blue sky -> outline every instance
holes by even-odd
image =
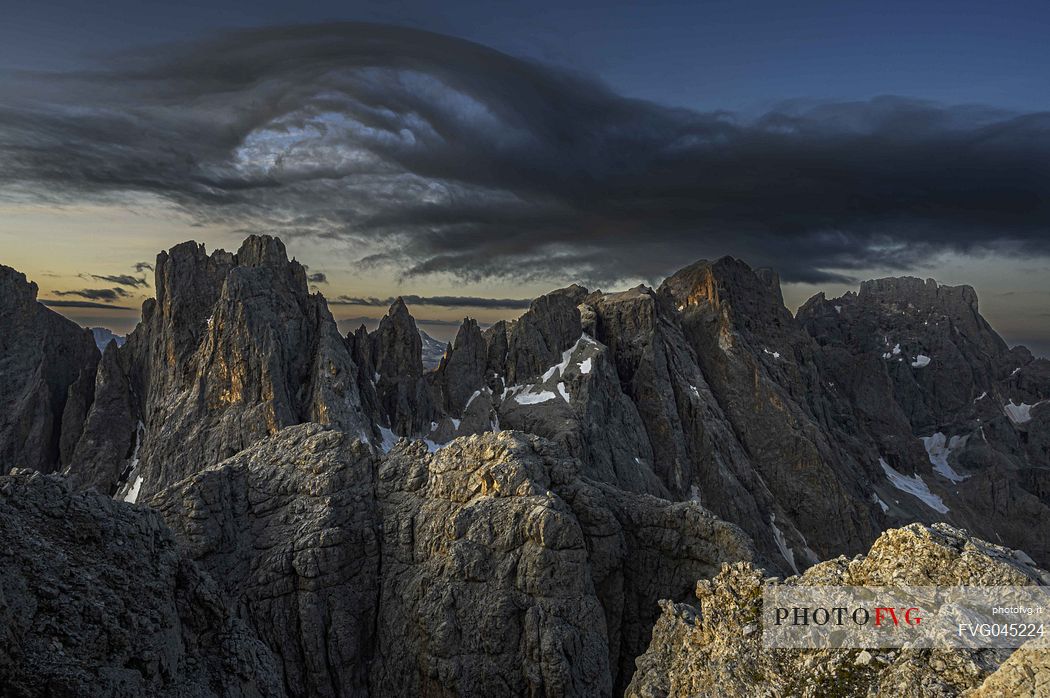
[[[980,103],[1027,111],[1050,108],[1045,70],[1050,63],[1050,41],[1046,40],[1050,6],[1047,2],[952,0],[853,2],[720,1],[716,2],[462,2],[275,2],[271,0],[157,2],[153,0],[112,0],[105,2],[7,0],[0,30],[0,66],[7,68],[77,68],[85,57],[156,42],[183,40],[223,28],[318,22],[335,19],[389,22],[470,39],[512,54],[535,58],[597,74],[622,94],[698,109],[758,110],[778,101],[801,98],[851,100],[889,94],[956,103]]]

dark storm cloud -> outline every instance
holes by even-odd
[[[622,97],[591,77],[512,57],[467,41],[410,29],[362,24],[331,24],[239,31],[196,42],[121,54],[96,71],[31,76],[0,91],[0,183],[20,193],[59,200],[150,193],[173,201],[201,223],[222,223],[287,236],[316,236],[359,245],[367,265],[385,265],[402,278],[445,273],[469,280],[507,277],[519,281],[568,278],[602,284],[628,277],[653,279],[698,257],[728,253],[778,268],[786,281],[846,281],[854,270],[879,266],[907,269],[941,252],[981,253],[993,249],[1024,256],[1050,254],[1050,113],[1013,114],[982,107],[954,107],[889,97],[858,103],[784,105],[758,118],[691,111]]]
[[[54,291],[54,294],[60,296],[77,296],[94,301],[114,302],[121,298],[129,297],[130,294],[122,288],[116,287],[105,289],[84,289],[61,291]]]
[[[531,303],[531,299],[506,299],[464,296],[432,296],[426,297],[415,295],[401,295],[404,302],[409,305],[435,306],[449,308],[463,307],[493,309],[527,309]],[[371,297],[355,297],[343,295],[329,302],[336,304],[381,307],[388,307],[395,302],[396,297],[381,298]]]
[[[307,278],[308,282],[316,284],[327,284],[328,282],[326,274],[318,272],[308,274]]]
[[[149,285],[146,279],[129,275],[99,275],[91,274],[90,278],[101,281],[105,281],[123,286],[134,287],[147,287]]]
[[[154,269],[153,264],[146,262],[138,262],[133,265],[134,270],[138,273],[141,273],[147,270],[152,272]]]
[[[119,306],[87,301],[78,301],[47,299],[42,299],[40,302],[49,307],[64,308],[91,308],[113,310],[131,310],[126,306]]]

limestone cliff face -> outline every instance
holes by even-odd
[[[1023,348],[1008,349],[980,315],[974,290],[910,278],[874,280],[837,300],[814,297],[794,317],[785,309],[776,274],[730,258],[694,263],[660,284],[611,294],[572,286],[539,297],[520,318],[482,329],[468,318],[434,370],[423,368],[420,331],[403,301],[395,302],[376,330],[339,337],[322,297],[307,293],[304,270],[275,238],[250,237],[235,255],[186,242],[159,256],[156,272],[157,298],[144,304],[142,322],[123,347],[104,357],[95,376],[90,352],[75,371],[60,358],[48,378],[26,378],[47,362],[4,372],[13,387],[2,395],[12,406],[5,431],[9,459],[47,469],[62,466],[79,485],[128,497],[147,495],[230,456],[289,425],[312,422],[334,427],[388,452],[399,436],[425,440],[432,451],[460,436],[512,429],[547,437],[580,461],[584,476],[630,491],[678,500],[695,499],[749,532],[764,566],[789,573],[841,552],[860,553],[885,528],[914,521],[946,521],[1025,549],[1039,561],[1050,559],[1050,510],[1050,362],[1035,359]],[[31,300],[22,284],[9,313],[26,327],[44,327],[50,315]],[[12,333],[10,354],[25,362],[42,333]]]
[[[553,444],[533,436],[509,432],[460,438],[436,454],[405,439],[384,457],[340,432],[306,424],[291,428],[154,496],[148,503],[157,508],[198,563],[220,581],[232,603],[244,609],[280,663],[289,696],[412,695],[606,695],[628,682],[635,656],[645,648],[660,597],[685,598],[695,577],[712,575],[724,561],[752,558],[752,548],[743,533],[692,503],[676,503],[630,494],[580,476],[578,463]]]
[[[769,270],[754,270],[736,259],[723,258],[714,262],[699,262],[670,276],[658,290],[674,305],[684,342],[691,348],[707,388],[701,394],[719,407],[746,458],[748,476],[769,493],[769,501],[756,500],[767,530],[753,532],[758,538],[772,541],[782,535],[798,569],[837,552],[862,550],[882,526],[865,481],[878,457],[853,439],[848,430],[834,418],[842,409],[839,398],[822,377],[822,359],[816,344],[785,309],[777,277]],[[716,492],[728,486],[708,477],[704,490]],[[737,501],[748,494],[713,498]]]
[[[1023,346],[1010,349],[979,313],[976,293],[968,286],[951,287],[908,277],[865,282],[857,293],[830,300],[818,294],[799,309],[798,318],[825,355],[824,376],[836,385],[846,400],[850,424],[871,443],[877,444],[887,463],[906,476],[918,475],[949,509],[938,517],[966,528],[986,538],[1024,549],[1044,565],[1050,558],[1046,522],[1050,514],[1047,484],[1050,463],[1045,434],[1050,414],[1050,361],[1034,358]],[[929,511],[900,511],[901,501],[890,489],[878,494],[889,507],[890,520],[929,517]]]
[[[359,394],[357,369],[322,296],[309,294],[303,266],[288,259],[283,244],[275,238],[255,236],[248,238],[235,255],[220,250],[208,256],[203,246],[188,242],[158,256],[156,267],[156,299],[144,303],[142,321],[118,352],[134,419],[126,419],[116,399],[96,405],[94,412],[117,409],[119,418],[90,414],[79,457],[70,467],[75,476],[100,488],[119,487],[122,496],[147,494],[222,460],[288,425],[310,422],[336,427],[369,440],[373,435],[371,419],[363,411]],[[122,465],[114,468],[111,455],[122,451],[128,442],[135,442]],[[104,362],[108,384],[121,383],[109,364]]]
[[[93,398],[94,376],[99,355],[90,331],[80,327],[37,302],[38,287],[12,268],[0,265],[0,461],[8,467],[25,467],[49,473],[68,463]]]
[[[887,526],[944,520],[1030,550],[1037,560],[1047,559],[1045,530],[1028,522],[1046,520],[1050,443],[1044,424],[1050,417],[1050,362],[1033,359],[1022,347],[1010,351],[979,314],[973,289],[954,289],[916,280],[881,280],[833,302],[814,298],[794,318],[784,306],[776,274],[725,258],[699,262],[672,275],[657,290],[640,287],[616,294],[571,287],[542,297],[517,321],[499,323],[482,333],[484,352],[466,324],[445,362],[429,377],[434,401],[455,424],[435,416],[430,440],[440,444],[457,435],[492,430],[497,424],[554,439],[582,461],[588,475],[626,489],[679,499],[695,498],[751,534],[766,565],[789,572],[842,552],[859,553]],[[908,492],[909,479],[923,492]]]
[[[714,579],[698,581],[694,603],[665,603],[647,652],[638,659],[636,672],[626,693],[627,697],[683,696],[741,698],[760,695],[824,696],[915,696],[994,695],[1002,687],[1024,688],[1047,685],[1046,650],[1017,650],[1012,658],[1009,650],[792,650],[763,648],[758,624],[761,611],[763,573],[746,563],[725,566]],[[970,537],[964,532],[940,523],[932,527],[917,524],[882,533],[866,556],[829,560],[781,583],[792,585],[856,585],[860,586],[925,585],[957,585],[1018,586],[1048,583],[1050,574],[1031,565],[1026,555]],[[997,695],[1041,695],[1022,691]]]
[[[380,521],[374,494],[375,456],[371,447],[338,431],[326,430],[317,425],[303,425],[282,431],[221,464],[207,468],[157,494],[147,502],[165,518],[188,553],[216,579],[235,607],[244,609],[263,641],[275,652],[287,696],[360,696],[368,692],[368,664],[374,653],[380,564]]]
[[[120,481],[127,479],[128,463],[136,457],[135,448],[143,435],[137,424],[135,401],[129,384],[126,353],[122,358],[116,343],[112,342],[107,345],[97,369],[94,390],[94,399],[66,472],[77,489],[92,488],[101,493],[113,495]]]
[[[1033,575],[1023,559],[939,525],[879,533],[915,522],[944,522],[1028,553],[1044,567],[1050,554],[1050,362],[1007,347],[980,315],[974,290],[908,278],[876,280],[838,299],[813,298],[793,317],[784,306],[777,275],[730,258],[691,264],[659,284],[610,294],[572,286],[539,297],[521,317],[483,329],[467,318],[432,369],[423,363],[421,333],[400,299],[374,329],[341,337],[322,296],[308,293],[305,271],[274,237],[252,236],[234,254],[181,244],[157,257],[156,292],[124,346],[108,345],[100,360],[90,334],[42,307],[24,276],[0,267],[0,464],[62,472],[68,484],[159,509],[184,551],[162,565],[152,557],[169,542],[131,546],[149,565],[122,578],[123,557],[100,570],[85,556],[113,557],[109,544],[53,554],[100,580],[103,607],[119,585],[160,585],[179,610],[147,608],[164,626],[147,628],[141,657],[115,640],[95,655],[78,629],[73,689],[118,694],[131,661],[133,690],[164,695],[174,677],[188,677],[191,695],[266,695],[275,684],[282,695],[606,695],[710,694],[725,684],[743,695],[795,679],[800,659],[763,656],[747,633],[725,633],[717,623],[743,624],[761,576],[807,572],[805,579],[868,581],[885,577],[905,547],[927,563],[906,569],[948,583],[975,570],[1003,579],[1010,569]],[[824,688],[927,695],[973,689],[983,695],[1045,680],[1020,655],[1004,663],[931,656],[950,668],[931,679],[895,655],[858,674],[833,657],[817,657]],[[48,599],[55,570],[35,561],[3,585],[0,612],[18,606],[17,636],[0,634],[1,670],[30,686],[31,663],[16,651],[39,597]],[[98,502],[21,473],[8,483],[43,512]],[[697,582],[740,560],[698,591],[703,608],[723,602],[729,610],[697,632],[694,611],[682,606]],[[123,503],[101,508],[116,536],[160,521],[130,517]],[[44,548],[73,533],[34,517]],[[60,674],[61,652],[37,646],[31,659]],[[29,535],[25,511],[0,508],[18,536]],[[186,633],[180,649],[168,647],[172,623]],[[99,605],[89,593],[75,598],[79,614]],[[220,636],[197,636],[202,621],[224,629]],[[0,550],[22,561],[33,556],[15,545]],[[683,646],[706,658],[703,667],[680,653]],[[861,561],[825,560],[870,549]],[[234,679],[217,677],[213,656]]]
[[[120,503],[97,493],[74,493],[61,477],[18,469],[0,478],[0,658],[0,690],[4,695],[47,698],[145,695],[176,698],[261,698],[283,696],[273,656],[252,630],[229,609],[218,587],[182,551],[156,512]]]
[[[375,368],[375,387],[378,398],[379,419],[398,435],[413,436],[423,434],[425,425],[429,425],[434,412],[423,376],[422,353],[422,340],[416,325],[403,300],[399,297],[381,321],[376,331],[370,335],[371,353]]]

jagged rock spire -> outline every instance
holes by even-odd
[[[377,329],[371,335],[372,353],[375,363],[377,394],[381,419],[398,435],[419,435],[430,422],[433,411],[429,394],[423,376],[422,353],[422,340],[414,320],[403,299],[399,296],[392,304],[386,316],[382,318]]]

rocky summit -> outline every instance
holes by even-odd
[[[520,317],[485,327],[467,317],[447,345],[421,332],[406,303],[397,298],[377,327],[341,335],[325,300],[278,238],[252,235],[233,253],[186,242],[157,256],[153,297],[125,342],[103,340],[36,302],[37,287],[13,269],[0,267],[0,459],[0,593],[0,694],[7,696],[455,696],[1046,695],[1046,651],[773,651],[763,649],[753,627],[764,584],[1047,584],[1050,555],[1050,362],[1004,342],[980,314],[975,290],[911,278],[873,280],[836,299],[814,296],[793,314],[785,307],[776,273],[730,258],[693,263],[653,286],[606,292],[573,285],[538,297]]]

